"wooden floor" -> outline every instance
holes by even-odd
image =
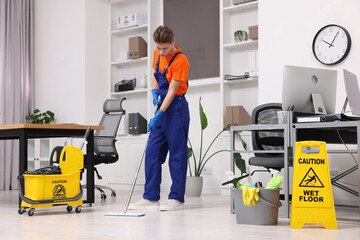
[[[195,198],[188,198],[184,210],[171,212],[147,211],[144,217],[128,217],[120,216],[116,217],[104,216],[107,212],[123,212],[128,192],[124,191],[117,191],[118,197],[111,199],[110,197],[102,202],[99,197],[100,194],[96,193],[96,202],[91,206],[83,206],[81,213],[67,213],[65,206],[58,206],[46,209],[36,209],[34,216],[30,217],[25,213],[21,215],[18,214],[18,191],[0,191],[0,239],[30,239],[34,240],[57,239],[147,239],[167,240],[172,239],[191,239],[202,240],[217,239],[222,240],[237,239],[291,239],[308,240],[312,239],[321,240],[343,239],[350,240],[360,239],[360,229],[358,209],[343,210],[341,217],[354,219],[358,222],[338,221],[338,230],[328,230],[318,226],[307,226],[301,229],[290,229],[289,220],[284,218],[279,218],[279,225],[271,226],[247,225],[237,224],[235,216],[229,212],[229,196],[219,195],[205,195]],[[137,200],[141,193],[135,192],[132,200]],[[162,199],[166,199],[165,193]]]

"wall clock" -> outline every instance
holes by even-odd
[[[343,27],[335,24],[331,24],[325,26],[318,31],[314,37],[312,47],[313,53],[316,59],[321,63],[327,65],[334,65],[339,63],[343,61],[347,56],[350,50],[351,46],[351,38],[349,32]]]

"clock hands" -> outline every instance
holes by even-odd
[[[338,30],[331,43],[329,46],[329,49],[332,45],[334,48],[333,43],[337,36],[339,32],[339,30]]]
[[[334,47],[334,45],[333,44],[339,32],[339,29],[338,31],[334,37],[331,43],[328,42],[322,39],[322,41],[329,45],[329,49],[330,47]]]
[[[334,47],[332,44],[333,43],[330,43],[322,39],[322,41],[328,44],[330,49],[331,46]]]

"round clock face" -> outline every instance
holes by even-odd
[[[317,33],[314,38],[312,46],[313,53],[316,59],[320,62],[326,65],[333,65],[339,63],[345,59],[349,52],[351,47],[351,38],[349,32],[344,28],[338,25],[331,24],[323,27]]]

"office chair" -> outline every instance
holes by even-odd
[[[254,150],[284,150],[284,133],[280,130],[265,131],[252,131],[252,144]],[[254,156],[249,158],[249,165],[257,166],[266,168],[263,170],[255,170],[250,174],[252,175],[256,172],[267,171],[265,172],[270,172],[270,169],[274,169],[280,171],[284,166],[284,153],[254,153]],[[255,108],[252,113],[252,124],[278,124],[278,119],[277,112],[282,110],[282,104],[278,103],[269,103],[260,105]]]
[[[94,165],[105,164],[111,164],[116,162],[119,158],[115,143],[116,141],[116,137],[119,125],[121,121],[122,117],[125,113],[125,111],[122,107],[122,102],[127,98],[123,98],[120,100],[108,99],[104,101],[103,108],[104,113],[100,121],[99,125],[104,126],[104,130],[97,130],[94,134]],[[101,192],[101,199],[106,199],[106,195],[104,189],[107,189],[111,191],[111,197],[116,197],[116,192],[111,188],[107,186],[99,185],[95,185],[95,189]],[[94,169],[98,179],[103,179],[95,166]]]

